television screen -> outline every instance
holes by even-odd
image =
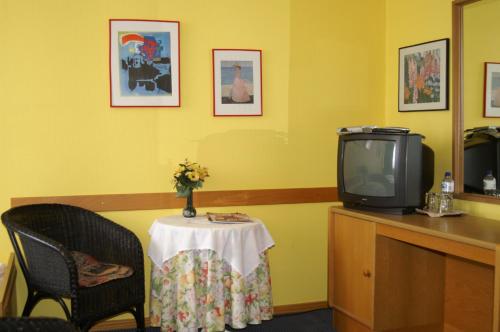
[[[344,184],[345,192],[357,195],[383,197],[391,197],[395,196],[396,187],[395,183],[396,161],[396,142],[388,140],[352,140],[345,143],[343,164],[344,176]]]

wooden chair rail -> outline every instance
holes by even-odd
[[[236,206],[265,205],[333,202],[338,201],[337,187],[320,187],[318,188],[263,189],[251,190],[209,191],[199,191],[194,193],[195,207],[213,207]],[[29,204],[52,203],[58,203],[79,206],[96,212],[141,210],[172,209],[183,208],[185,204],[185,198],[178,198],[174,192],[168,193],[148,193],[93,195],[61,196],[41,197],[19,197],[11,198],[11,207]]]

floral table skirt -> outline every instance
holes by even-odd
[[[218,258],[215,252],[211,250],[189,250],[181,252],[163,264],[161,269],[153,264],[151,280],[150,313],[151,326],[160,327],[162,331],[197,332],[199,327],[208,332],[225,331],[225,323],[234,328],[244,328],[248,324],[260,324],[262,320],[268,320],[272,318],[273,311],[271,285],[268,260],[266,252],[260,255],[260,265],[246,277],[242,277],[238,272],[234,271],[228,263]]]

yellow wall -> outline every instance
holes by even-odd
[[[386,106],[385,110],[387,125],[410,127],[413,131],[422,133],[427,137],[426,141],[434,150],[436,159],[435,176],[435,188],[439,185],[445,170],[450,170],[452,166],[452,104],[449,111],[398,113],[397,85],[398,75],[398,48],[406,46],[442,38],[451,38],[452,23],[451,18],[451,8],[452,0],[428,0],[420,1],[417,6],[414,1],[406,0],[386,0],[386,65],[387,69],[386,84]],[[496,205],[457,200],[455,207],[473,215],[500,220],[500,206]],[[489,21],[488,17],[483,16],[481,20]],[[491,11],[488,15],[495,15]],[[452,98],[450,89],[450,103]]]
[[[397,113],[398,48],[451,36],[451,0],[422,0],[418,5],[408,0],[367,0],[362,4],[338,0],[277,0],[273,1],[255,0],[252,5],[226,0],[211,1],[151,0],[140,2],[128,0],[89,1],[45,0],[0,0],[0,28],[5,42],[2,54],[0,126],[0,211],[9,209],[9,197],[152,192],[171,191],[171,174],[176,163],[187,157],[209,167],[211,174],[203,190],[336,186],[336,127],[368,124],[405,126],[425,135],[436,156],[436,183],[440,180],[444,171],[451,168],[451,111]],[[110,109],[108,105],[108,18],[135,18],[181,20],[181,55],[182,107],[169,109]],[[264,220],[278,245],[270,252],[275,305],[326,300],[326,224],[328,203],[316,204],[238,207],[217,210],[247,212]],[[263,50],[263,84],[264,116],[256,118],[212,118],[211,48],[254,48]],[[179,213],[179,210],[104,213],[137,233],[146,249],[149,242],[147,228],[157,216]],[[500,208],[487,204],[457,202],[460,207],[473,214],[497,218]],[[6,260],[11,247],[3,227],[0,231],[0,260]],[[62,315],[55,305],[43,303],[34,314]],[[25,299],[24,280],[19,276],[18,283],[20,307]],[[146,260],[146,272],[151,267]]]
[[[0,211],[8,210],[10,197],[155,192],[172,191],[171,175],[176,163],[187,157],[208,167],[211,174],[203,190],[216,190],[336,186],[336,127],[363,124],[384,125],[384,6],[382,1],[367,0],[362,8],[357,4],[339,0],[320,0],[313,2],[302,0],[256,0],[251,3],[223,0],[210,1],[154,0],[86,0],[0,0],[0,29],[4,41],[0,82],[2,106],[0,110]],[[166,109],[111,109],[108,105],[108,22],[109,18],[160,19],[181,21],[181,75],[182,107]],[[310,302],[326,300],[326,228],[328,203],[316,204],[240,207],[217,210],[247,212],[264,220],[278,245],[271,251],[274,305]],[[211,48],[254,48],[263,50],[263,117],[235,118],[213,118],[212,113]],[[105,213],[105,215],[133,230],[140,238],[146,250],[149,242],[147,231],[154,218],[179,210]],[[45,303],[35,309],[35,315],[61,315],[62,311],[52,304]],[[11,247],[3,227],[0,231],[0,260],[5,260]],[[22,307],[26,295],[23,278],[18,276],[18,303]],[[151,266],[146,262],[146,274]]]
[[[483,117],[484,102],[484,62],[500,62],[500,48],[497,41],[500,33],[500,1],[496,0],[481,0],[483,1],[469,5],[464,8],[464,74],[465,78],[464,85],[464,108],[465,112],[464,121],[464,129],[483,126],[500,126],[500,118],[487,118]]]
[[[425,0],[417,2],[406,0],[386,0],[386,91],[386,101],[385,114],[387,126],[396,126],[409,127],[414,132],[422,134],[426,137],[425,142],[434,150],[436,163],[435,168],[435,187],[442,178],[445,170],[450,170],[452,165],[451,158],[452,115],[451,111],[403,112],[398,112],[398,70],[399,48],[434,40],[445,38],[451,38],[451,0]]]

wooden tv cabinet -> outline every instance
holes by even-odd
[[[334,326],[338,332],[363,332],[367,331],[404,332],[484,332],[499,332],[500,304],[500,253],[500,222],[466,215],[455,217],[433,218],[417,214],[400,216],[350,210],[340,207],[331,207],[329,211],[328,276],[328,301],[334,312]]]
[[[16,276],[16,271],[14,255],[12,252],[9,256],[8,262],[3,276],[0,280],[0,317],[12,317],[16,316],[16,292],[15,288]]]

